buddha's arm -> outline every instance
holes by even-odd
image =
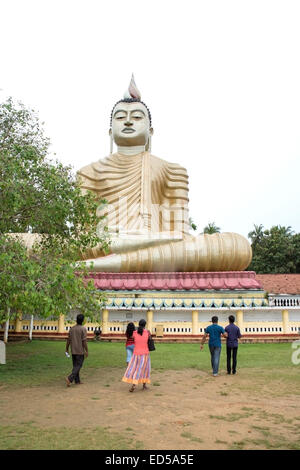
[[[188,177],[186,169],[176,164],[168,163],[167,170],[166,169],[167,182],[163,192],[163,196],[160,210],[161,210],[161,231],[179,232],[183,234],[189,234],[189,221],[188,204],[189,200],[188,195]]]
[[[180,242],[183,238],[181,233],[174,233],[164,232],[154,233],[142,231],[127,231],[118,236],[112,236],[110,239],[110,247],[109,254],[116,254],[133,252],[157,246],[169,244],[172,242]],[[105,254],[102,249],[101,243],[95,247],[87,250],[82,255],[82,259],[87,260],[105,256]]]

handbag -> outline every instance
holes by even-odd
[[[149,332],[148,341],[148,347],[149,351],[153,351],[155,350],[155,346],[154,341],[150,333]]]

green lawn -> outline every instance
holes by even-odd
[[[125,436],[120,434],[108,432],[109,430],[100,426],[88,428],[70,428],[62,427],[45,429],[36,426],[32,423],[23,423],[17,426],[0,426],[0,450],[95,450],[116,450],[139,449],[141,445],[140,441],[135,440],[133,436]]]
[[[65,357],[65,342],[59,341],[47,341],[33,340],[32,342],[12,343],[7,344],[7,365],[0,365],[0,383],[8,385],[41,385],[63,377],[70,370],[71,360]],[[292,350],[291,343],[267,344],[240,344],[238,354],[238,367],[255,369],[256,373],[275,377],[279,368],[286,378],[290,373],[295,381],[300,374],[295,374],[295,369],[299,369],[299,366],[294,365],[291,360]],[[208,346],[204,346],[204,351],[200,352],[199,344],[167,344],[161,343],[156,345],[156,351],[151,353],[151,364],[153,370],[181,370],[186,368],[210,371],[210,358]],[[125,362],[125,347],[124,343],[102,342],[89,342],[89,356],[85,362],[84,369],[91,372],[96,369],[103,368],[124,368]],[[226,351],[223,345],[221,357],[220,368],[225,370]]]
[[[26,422],[0,424],[0,449],[132,449],[144,449],[143,444],[132,431],[124,433],[113,432],[109,427],[98,427],[74,428],[46,426],[40,427],[30,415]],[[246,396],[252,391],[264,395],[267,383],[269,399],[294,395],[300,395],[300,365],[294,365],[291,361],[293,350],[291,343],[270,344],[240,344],[238,355],[238,372],[243,371],[243,380],[239,380],[232,384],[231,389],[226,388],[220,389],[220,397],[226,396],[233,391]],[[7,365],[0,365],[0,389],[9,391],[15,387],[41,386],[61,382],[71,368],[71,360],[65,357],[65,341],[48,341],[34,340],[30,342],[10,343],[7,346]],[[153,376],[154,397],[160,395],[160,377],[164,371],[190,369],[204,372],[211,374],[210,356],[207,343],[201,353],[199,344],[170,344],[156,343],[156,351],[151,353],[151,361]],[[113,368],[120,369],[120,376],[125,367],[126,357],[124,343],[95,342],[91,341],[89,345],[89,356],[84,364],[84,375],[92,375],[102,368],[108,371]],[[229,448],[242,449],[246,446],[258,445],[263,448],[282,448],[299,449],[298,433],[299,425],[293,423],[296,439],[284,440],[282,436],[269,432],[265,425],[269,417],[266,413],[260,416],[250,430],[261,430],[261,437],[253,439],[250,435],[243,440],[237,440],[228,444]],[[207,418],[217,423],[221,420],[234,423],[254,413],[253,408],[244,407],[241,412],[223,415],[213,414]],[[201,445],[201,439],[193,435],[187,430],[183,430],[181,436],[194,442],[196,447]],[[226,371],[226,349],[223,345],[222,351],[220,369]],[[292,426],[287,419],[285,425]],[[97,401],[99,396],[90,398]],[[274,416],[283,420],[282,415]],[[278,426],[282,425],[280,420]]]

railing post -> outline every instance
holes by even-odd
[[[192,311],[192,335],[197,335],[198,333],[198,311]]]
[[[289,313],[286,309],[282,311],[282,316],[283,332],[284,334],[288,334],[289,332]]]
[[[64,333],[65,329],[64,331],[64,317],[65,319],[64,315],[60,315],[58,321],[58,333],[60,334]]]
[[[244,329],[243,322],[244,324],[243,319],[243,312],[242,310],[238,310],[236,314],[237,316],[237,324],[240,329],[241,333],[243,333]]]
[[[152,310],[148,310],[147,313],[147,323],[146,327],[150,332],[152,335],[153,323],[153,312]]]
[[[102,313],[102,334],[107,334],[108,332],[108,327],[109,311],[106,309],[104,309]]]

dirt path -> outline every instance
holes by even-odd
[[[91,427],[100,426],[109,428],[109,432],[117,432],[126,435],[133,429],[135,438],[143,443],[143,448],[156,450],[171,449],[201,449],[258,448],[265,449],[275,447],[288,448],[299,446],[300,410],[299,395],[291,394],[283,383],[265,382],[264,378],[255,378],[255,375],[249,376],[249,371],[241,371],[235,376],[229,376],[222,372],[220,376],[215,378],[205,372],[193,370],[160,372],[153,370],[150,389],[143,392],[140,385],[134,393],[128,393],[129,385],[121,382],[123,369],[104,369],[92,373],[83,369],[82,378],[85,384],[67,387],[63,379],[48,386],[29,387],[16,389],[2,387],[0,409],[2,425],[15,425],[32,419],[38,427]],[[3,406],[9,399],[9,407]]]

